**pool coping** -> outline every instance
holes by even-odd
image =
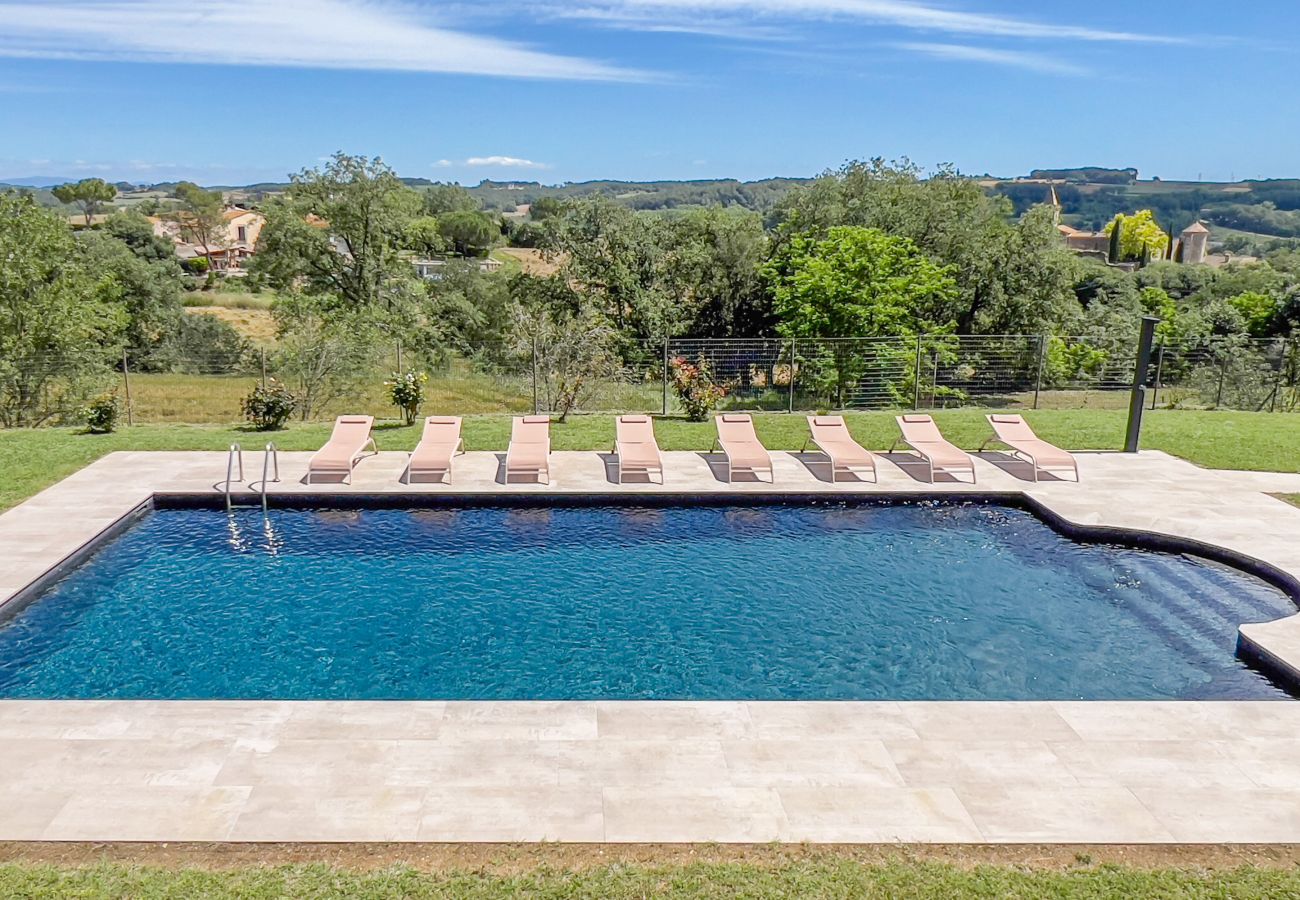
[[[1300,843],[1300,704],[1285,701],[991,702],[830,702],[54,701],[3,700],[0,717],[0,840],[439,841],[942,843]],[[357,502],[368,495],[404,505],[403,493],[428,504],[586,502],[753,502],[757,500],[1009,500],[1070,537],[1182,551],[1252,571],[1296,597],[1300,512],[1265,495],[1300,492],[1300,476],[1206,471],[1158,453],[1080,455],[1085,485],[1023,482],[980,457],[980,486],[922,485],[886,466],[878,484],[817,484],[793,455],[780,455],[778,487],[718,485],[696,454],[670,454],[669,481],[682,480],[688,492],[608,486],[594,454],[555,454],[556,487],[492,485],[498,453],[472,459],[458,488],[395,486],[398,453],[367,465],[354,486],[285,484],[270,493],[275,505]],[[224,453],[115,453],[0,517],[0,597],[30,596],[95,549],[105,532],[122,530],[159,499],[211,505],[224,503],[217,477]],[[1240,629],[1241,646],[1300,673],[1300,615]],[[13,582],[38,559],[58,559],[19,588]],[[308,454],[281,455],[287,479],[304,468]]]

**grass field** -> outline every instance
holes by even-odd
[[[703,862],[672,865],[619,864],[569,870],[541,867],[518,873],[483,870],[424,872],[407,867],[355,871],[318,865],[216,869],[167,869],[104,864],[87,867],[12,864],[0,865],[0,893],[7,897],[74,896],[84,898],[311,898],[395,897],[412,898],[641,898],[653,896],[705,898],[762,897],[959,898],[1118,898],[1141,897],[1267,898],[1300,896],[1300,870],[1243,866],[1220,870],[1081,865],[1063,870],[992,865],[961,867],[949,864],[902,860],[868,863],[818,853],[811,859],[772,864],[745,862]]]
[[[118,450],[225,450],[233,441],[254,448],[271,439],[284,451],[317,449],[330,431],[327,423],[295,424],[279,432],[257,433],[238,426],[166,424],[125,427],[110,435],[88,435],[73,429],[17,429],[0,431],[0,509],[13,505],[110,452]],[[1163,450],[1206,467],[1266,471],[1300,472],[1300,415],[1182,410],[1148,412],[1143,447]],[[1041,436],[1064,447],[1079,450],[1116,450],[1122,446],[1126,416],[1121,410],[1036,410],[1024,414]],[[583,415],[552,427],[552,443],[555,450],[606,450],[614,436],[613,415]],[[807,427],[804,415],[772,413],[754,416],[759,437],[773,450],[799,450],[804,443]],[[662,418],[655,424],[659,443],[664,450],[708,450],[715,434],[713,423],[692,423],[679,418]],[[941,428],[958,445],[975,450],[989,434],[983,410],[967,409],[934,413]],[[463,430],[469,450],[504,450],[509,442],[509,415],[466,415]],[[870,449],[888,449],[896,433],[893,413],[849,413],[846,418],[855,437]],[[410,450],[418,439],[418,429],[388,420],[377,425],[376,438],[381,450]],[[433,402],[425,408],[432,413],[441,409]],[[383,410],[382,404],[365,408]]]

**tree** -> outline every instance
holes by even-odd
[[[1118,256],[1112,255],[1110,262],[1140,260],[1146,258],[1163,258],[1168,244],[1168,236],[1156,220],[1155,215],[1151,210],[1141,210],[1130,216],[1119,214],[1107,225],[1105,232],[1111,236],[1111,252],[1118,250]]]
[[[438,183],[427,188],[423,195],[423,209],[426,216],[437,217],[448,213],[468,211],[475,212],[480,211],[480,204],[465,188],[458,184],[448,184]]]
[[[423,216],[410,221],[406,227],[404,237],[404,244],[407,249],[426,256],[432,256],[446,251],[448,243],[441,230],[439,219],[432,216]]]
[[[104,279],[103,296],[121,308],[126,316],[123,340],[133,368],[146,371],[174,370],[183,350],[177,341],[185,316],[182,303],[183,286],[181,270],[173,255],[160,261],[138,254],[127,244],[103,230],[78,234],[78,251],[86,265]],[[201,348],[200,344],[192,342],[187,349]]]
[[[535,222],[542,222],[562,215],[565,208],[565,202],[557,197],[539,197],[529,205],[529,218]]]
[[[220,191],[207,191],[190,182],[182,182],[175,187],[174,195],[181,205],[173,217],[180,227],[182,235],[186,241],[202,248],[204,258],[211,260],[212,250],[223,247],[227,238],[227,228],[224,216],[224,199]]]
[[[530,279],[538,283],[535,290],[521,290],[524,299],[513,308],[512,346],[517,358],[534,360],[540,397],[548,410],[558,413],[560,422],[566,421],[568,415],[597,396],[600,390],[621,375],[622,362],[617,350],[618,332],[600,310],[576,297],[560,276]],[[540,298],[560,296],[569,295],[571,302],[549,303],[528,302]]]
[[[715,207],[692,211],[668,222],[666,242],[671,249],[664,262],[670,281],[683,296],[690,298],[686,306],[694,312],[688,333],[702,337],[756,337],[770,334],[774,324],[770,298],[758,270],[766,260],[769,246],[760,215],[742,210],[729,210]]]
[[[110,202],[117,196],[117,188],[98,178],[89,178],[73,183],[63,184],[52,189],[53,194],[61,203],[78,205],[82,208],[87,228],[91,225],[94,216],[102,204]]]
[[[502,233],[499,226],[489,215],[475,211],[454,211],[442,215],[437,218],[439,232],[445,241],[449,244],[456,255],[464,257],[485,255]]]
[[[266,218],[253,268],[273,286],[288,288],[302,281],[308,293],[334,298],[340,306],[355,309],[371,307],[396,311],[418,296],[414,269],[401,253],[406,246],[407,228],[421,209],[421,196],[405,186],[383,160],[337,154],[322,169],[310,169],[293,176],[286,194],[265,206]]]
[[[67,222],[56,214],[40,209],[28,198],[0,194],[0,424],[8,427],[37,425],[69,417],[101,386],[121,348],[119,341],[128,316],[117,301],[112,275],[93,272]]]
[[[779,333],[796,338],[908,337],[923,333],[950,330],[953,323],[943,319],[958,291],[950,268],[936,265],[909,239],[891,236],[877,229],[843,226],[829,229],[824,236],[795,236],[790,238],[763,270],[772,292]],[[842,403],[846,388],[859,376],[869,362],[866,355],[841,342],[830,345],[837,401]]]
[[[987,194],[979,183],[946,166],[926,178],[908,161],[890,164],[878,158],[867,162],[853,162],[790,194],[775,213],[777,246],[797,234],[820,234],[840,224],[867,227],[910,240],[939,265],[951,266],[958,289],[942,319],[952,319],[961,334],[985,333],[992,329],[1020,332],[1053,324],[1077,312],[1072,293],[1073,267],[1055,229],[1050,210],[1041,209],[1014,222],[1011,203],[1006,198]]]
[[[373,370],[374,354],[381,338],[370,309],[358,308],[339,308],[326,298],[289,291],[273,307],[280,335],[274,359],[275,368],[292,387],[300,417],[305,421],[327,404],[355,390]]]

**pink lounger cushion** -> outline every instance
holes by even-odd
[[[364,451],[366,446],[371,440],[371,432],[374,419],[370,416],[340,416],[336,420],[330,439],[310,460],[308,468],[309,473],[349,473],[355,461]]]
[[[549,455],[550,451],[549,434],[550,420],[549,416],[531,415],[514,418],[512,426],[512,433],[506,460],[506,474],[525,473],[547,474],[549,481]]]
[[[770,454],[758,439],[754,429],[752,417],[746,414],[722,414],[715,418],[719,444],[726,455],[731,469],[756,470],[772,471],[772,462]]]
[[[950,471],[955,470],[969,472],[973,478],[975,473],[973,460],[971,456],[945,439],[930,415],[910,414],[896,417],[901,433],[903,441],[930,463],[932,470]]]
[[[409,469],[411,473],[437,472],[450,471],[454,456],[461,446],[461,419],[457,417],[427,417],[421,439],[410,458]]]
[[[1072,454],[1041,439],[1020,415],[991,415],[987,417],[993,428],[997,441],[1031,458],[1038,469],[1060,468],[1074,470],[1077,476],[1077,462]]]
[[[874,456],[857,442],[853,438],[842,416],[810,416],[808,419],[812,442],[828,456],[835,468],[875,468]]]
[[[653,471],[663,472],[661,454],[654,434],[653,421],[648,415],[627,415],[616,418],[616,430],[615,449],[620,479],[624,470]]]

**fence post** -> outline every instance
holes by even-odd
[[[267,383],[268,379],[267,374],[267,357],[266,348],[262,347],[260,352],[261,362],[261,379],[263,391],[267,388]]]
[[[789,368],[788,412],[793,413],[795,406],[796,364],[796,341],[792,337],[790,345]]]
[[[400,375],[403,371],[402,360],[402,346],[399,339],[396,343],[396,363],[397,371]]]
[[[1155,330],[1162,320],[1149,316],[1142,319],[1130,404],[1124,452],[1135,453],[1139,450],[1147,387]]]
[[[538,385],[538,369],[537,338],[535,334],[532,339],[532,380],[533,402],[533,415],[539,414]]]
[[[1045,358],[1048,339],[1047,335],[1039,335],[1039,343],[1033,409],[1035,410],[1039,409],[1042,385],[1045,365]]]
[[[133,402],[130,381],[127,349],[124,349],[122,358],[124,390],[126,403],[127,423],[128,426],[133,426]]]
[[[1214,409],[1220,408],[1222,401],[1225,383],[1228,360],[1226,354],[1221,361],[1215,404],[1214,402]]]
[[[1162,385],[1163,364],[1166,349],[1164,343],[1158,348],[1154,384],[1150,408],[1152,410],[1156,409],[1158,402],[1158,395]]]
[[[669,341],[666,337],[663,342],[662,353],[662,414],[665,418],[668,414],[669,379]]]
[[[1282,389],[1289,349],[1287,340],[1282,338],[1281,345],[1281,351],[1277,370],[1275,374],[1274,387],[1270,400],[1270,412],[1276,412],[1277,399]]]
[[[921,385],[921,379],[922,339],[922,335],[918,334],[916,339],[915,356],[915,372],[914,387],[913,410],[920,410]]]

